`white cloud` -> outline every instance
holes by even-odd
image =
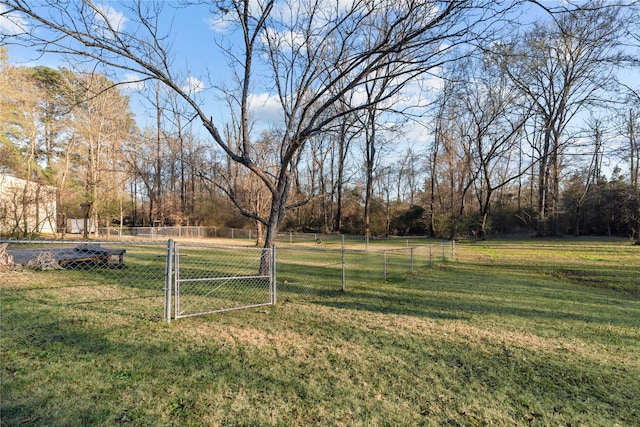
[[[212,31],[223,35],[232,32],[238,21],[238,16],[234,10],[230,10],[224,13],[220,10],[204,20]],[[249,5],[250,13],[256,16],[260,13],[258,12],[263,9],[265,2],[260,0],[250,0]]]
[[[301,48],[305,48],[306,38],[304,34],[300,32],[288,31],[280,31],[273,28],[267,28],[265,32],[262,33],[261,38],[262,43],[266,45],[272,44],[276,46],[283,52],[291,52]]]
[[[222,34],[227,34],[231,32],[233,28],[232,27],[232,22],[224,17],[220,16],[215,17],[208,17],[205,21],[208,25],[210,29],[217,33]]]
[[[266,93],[262,93],[260,94],[250,94],[248,99],[250,112],[255,120],[271,124],[281,124],[283,120],[282,108],[277,97]]]
[[[10,35],[14,35],[28,31],[28,25],[25,19],[16,13],[7,13],[8,10],[6,6],[0,5],[0,31],[5,34]]]
[[[182,90],[192,94],[198,93],[204,90],[205,86],[203,82],[196,78],[192,76],[188,77],[185,85],[181,88]]]
[[[392,101],[395,108],[417,116],[421,116],[434,100],[436,95],[442,91],[444,86],[444,80],[438,75],[443,71],[439,68],[434,68],[430,73],[426,73],[419,78],[413,80],[405,85],[400,93]]]
[[[96,13],[96,19],[103,22],[107,27],[111,28],[114,32],[119,32],[123,30],[128,19],[120,12],[119,12],[112,7],[108,5],[96,5],[97,12]]]
[[[124,79],[121,85],[124,91],[133,92],[143,90],[145,87],[145,82],[137,75],[132,73],[128,73],[124,75]]]
[[[404,140],[413,145],[422,146],[427,145],[433,141],[433,133],[430,122],[418,122],[410,121],[403,125]]]

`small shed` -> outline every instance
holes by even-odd
[[[85,221],[83,218],[73,219],[67,219],[66,230],[67,233],[76,234],[83,234]],[[94,222],[90,218],[86,221],[88,222],[87,231],[90,233],[95,233],[96,229]]]

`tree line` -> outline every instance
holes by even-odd
[[[623,80],[624,73],[638,73],[638,5],[601,2],[564,3],[554,9],[529,2],[354,1],[348,5],[319,1],[290,4],[287,10],[275,2],[219,1],[211,13],[242,35],[243,44],[218,44],[236,78],[219,89],[230,113],[223,117],[207,116],[196,87],[179,84],[159,24],[162,3],[126,2],[121,5],[148,33],[123,29],[110,23],[104,10],[91,3],[72,11],[53,1],[43,9],[16,1],[1,1],[5,17],[20,22],[23,30],[4,34],[3,41],[48,48],[106,66],[91,69],[14,66],[2,50],[0,81],[2,92],[0,171],[57,187],[58,223],[82,215],[83,206],[89,206],[92,219],[99,225],[207,225],[256,228],[259,242],[269,245],[279,230],[307,230],[372,235],[486,236],[491,233],[580,234],[626,235],[637,239],[640,228],[640,193],[638,188],[640,103],[637,81]],[[252,117],[251,92],[258,74],[271,76],[269,89],[278,101],[283,120],[278,126],[262,127]],[[135,123],[128,92],[114,73],[116,69],[136,70],[148,108],[144,125]],[[522,12],[536,7],[542,19],[528,23]],[[61,37],[44,41],[43,28]]]

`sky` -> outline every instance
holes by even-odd
[[[242,41],[232,30],[228,23],[214,20],[208,5],[191,6],[187,8],[176,6],[180,4],[172,0],[164,3],[162,28],[171,34],[167,40],[174,58],[174,69],[180,70],[180,84],[190,87],[206,105],[205,109],[214,117],[228,118],[228,107],[224,102],[220,102],[220,93],[214,86],[222,84],[231,84],[233,77],[226,58],[215,43],[241,45]],[[277,98],[268,92],[267,86],[272,82],[262,81],[258,75],[253,82],[254,92],[250,95],[253,118],[265,128],[275,125],[281,121],[281,114]],[[73,62],[67,62],[59,55],[38,53],[34,49],[11,45],[8,52],[10,63],[21,66],[29,66],[42,65],[54,68],[61,67],[73,68]],[[149,114],[149,105],[139,93],[140,84],[132,83],[122,86],[124,91],[131,99],[131,105],[140,126],[154,124],[154,114]],[[126,9],[118,2],[105,1],[97,3],[114,26],[126,31],[132,29],[135,23],[126,15]],[[406,127],[411,130],[406,138],[419,142],[426,137],[423,126],[410,126]],[[10,33],[19,30],[8,20],[0,17],[0,31]],[[130,72],[119,72],[118,79],[122,81],[134,81],[141,76]],[[436,89],[440,83],[437,78],[430,78],[425,85]],[[411,98],[417,98],[421,96],[416,86],[409,89]]]
[[[219,117],[218,125],[228,118],[228,107],[220,100],[219,93],[214,86],[222,84],[231,84],[233,77],[226,59],[220,52],[215,43],[235,45],[241,44],[237,34],[232,32],[228,24],[220,21],[214,21],[208,5],[191,6],[187,8],[177,7],[178,3],[173,1],[162,2],[164,9],[161,26],[169,35],[167,40],[174,58],[173,68],[179,71],[179,83],[193,92],[203,101],[205,108],[214,118]],[[265,126],[275,125],[281,119],[277,99],[266,90],[270,82],[255,78],[254,83],[254,91],[251,95],[253,116]],[[34,49],[8,45],[10,63],[23,66],[45,65],[53,68],[62,67],[72,68],[73,63],[65,62],[64,58],[53,54],[40,55]],[[120,2],[106,1],[96,1],[111,24],[126,31],[135,28],[135,23],[126,13],[126,9]],[[131,99],[131,105],[140,126],[153,123],[153,114],[149,114],[148,103],[138,94],[139,84],[130,83],[121,87]],[[416,144],[426,143],[432,136],[422,124],[407,124],[405,139]],[[424,93],[415,85],[408,88],[407,97],[413,102],[424,97]],[[17,30],[14,24],[0,16],[0,32],[8,34]],[[429,89],[436,90],[442,85],[437,77],[431,76],[422,82]],[[525,16],[531,23],[543,15],[539,8],[531,7]],[[119,72],[118,79],[124,82],[135,80],[141,76],[130,72]],[[545,6],[553,6],[562,3],[557,1],[544,1]],[[628,76],[629,83],[633,84],[634,76]]]
[[[163,28],[171,32],[167,41],[170,45],[175,69],[180,71],[179,83],[190,88],[194,92],[202,92],[205,99],[214,99],[212,85],[229,81],[232,77],[225,58],[215,46],[215,40],[228,41],[232,36],[225,32],[224,25],[214,23],[206,5],[186,8],[173,7],[176,2],[165,2]],[[49,53],[42,54],[31,48],[14,45],[8,45],[9,62],[14,65],[23,66],[33,66],[40,65],[54,68],[63,67],[69,68],[82,67],[79,63],[65,60],[61,55]],[[124,9],[118,10],[116,2],[105,1],[100,4],[110,21],[126,31],[131,29],[134,24],[124,13]],[[144,123],[144,109],[136,105],[137,98],[136,91],[141,88],[140,82],[121,86],[125,93],[132,98],[132,106],[136,111],[138,120]],[[134,81],[142,76],[131,72],[119,71],[118,78],[121,82]],[[0,17],[0,32],[10,33],[17,30],[8,20]],[[218,106],[216,102],[211,102],[212,115],[225,106]],[[256,96],[265,98],[263,93]],[[4,6],[0,6],[1,13]]]

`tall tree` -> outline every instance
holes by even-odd
[[[465,82],[457,93],[459,114],[458,120],[464,122],[465,130],[461,137],[469,140],[469,152],[471,156],[472,168],[478,171],[479,180],[474,181],[479,209],[478,235],[484,238],[488,225],[488,219],[495,192],[506,186],[527,172],[527,168],[514,170],[514,158],[520,147],[520,136],[523,128],[530,115],[529,109],[522,106],[521,99],[517,92],[512,90],[506,75],[487,61],[469,59],[462,67],[466,76],[458,79]]]
[[[113,197],[125,190],[125,178],[120,172],[122,162],[123,144],[132,133],[133,125],[127,98],[122,96],[109,80],[102,75],[91,73],[84,73],[76,76],[73,83],[77,99],[82,100],[71,110],[74,117],[74,135],[82,149],[84,172],[84,200],[95,227],[95,235],[98,236],[98,227],[101,216],[110,216],[108,207]]]
[[[630,18],[631,9],[627,9],[624,5],[595,1],[555,14],[554,19],[546,23],[536,23],[532,30],[517,36],[512,43],[498,50],[496,60],[500,62],[517,88],[527,95],[535,108],[535,112],[540,118],[542,137],[540,146],[536,147],[538,158],[538,233],[542,235],[549,231],[555,235],[559,234],[559,216],[560,180],[563,156],[566,146],[566,130],[572,120],[583,108],[602,100],[603,90],[608,87],[616,68],[625,58],[618,43],[625,34],[625,24]],[[551,217],[551,227],[548,231],[549,219]]]
[[[632,214],[635,219],[635,230],[636,242],[640,245],[640,143],[638,134],[640,133],[640,91],[627,86],[625,87],[627,94],[626,101],[616,121],[621,129],[619,134],[627,142],[622,148],[622,157],[628,164],[629,169],[630,197],[638,201],[639,209]]]

